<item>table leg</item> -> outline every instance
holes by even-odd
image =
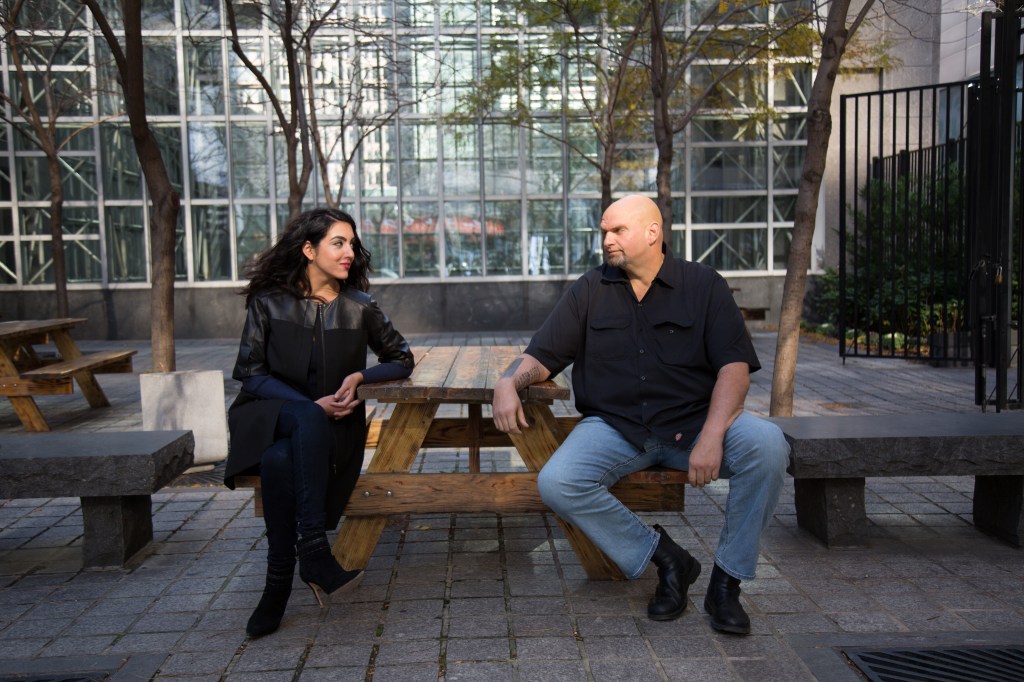
[[[549,406],[535,403],[525,403],[524,408],[527,419],[531,426],[519,435],[509,434],[512,440],[528,469],[538,473],[560,444],[557,437],[558,427]],[[558,518],[560,524],[567,539],[580,561],[589,578],[595,580],[620,580],[625,578],[616,565],[612,562],[578,529]]]
[[[94,408],[110,406],[110,403],[91,370],[83,370],[75,373],[74,377],[90,406]],[[53,341],[63,360],[72,360],[82,356],[82,354],[67,330],[57,330],[52,333]]]
[[[480,441],[482,426],[482,406],[478,403],[472,403],[467,406],[468,410],[468,418],[469,434],[471,443],[468,449],[468,457],[469,471],[472,473],[480,473]]]
[[[8,396],[11,405],[26,431],[33,432],[45,432],[50,430],[46,421],[33,397],[29,396]],[[0,376],[11,377],[19,377],[19,372],[13,360],[13,351],[6,343],[0,346]]]
[[[408,472],[421,448],[431,423],[439,407],[439,403],[397,403],[382,432],[366,472],[381,473]],[[342,566],[349,570],[366,568],[387,521],[386,515],[373,517],[345,518],[333,547],[333,554]]]

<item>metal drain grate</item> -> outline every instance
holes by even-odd
[[[906,648],[874,650],[844,649],[843,652],[867,679],[876,682],[1004,682],[1012,680],[1024,680],[1024,647],[968,647],[964,648],[928,648],[912,649]]]
[[[0,677],[0,682],[102,682],[110,679],[110,675],[115,671],[102,672],[97,670],[97,672],[75,673],[39,673],[4,677]]]

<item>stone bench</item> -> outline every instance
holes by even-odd
[[[822,416],[771,418],[781,428],[792,448],[789,472],[794,478],[797,523],[831,547],[860,545],[867,522],[864,501],[865,478],[875,476],[974,476],[973,518],[976,528],[1021,547],[1024,529],[1024,412],[851,416]]]
[[[0,498],[9,499],[57,497],[80,497],[83,517],[83,566],[122,565],[151,542],[153,537],[151,495],[170,482],[193,464],[194,441],[192,431],[132,431],[128,432],[50,432],[34,434],[0,434]]]

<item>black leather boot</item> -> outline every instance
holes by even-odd
[[[324,602],[320,592],[331,594],[344,586],[355,587],[363,571],[347,571],[339,565],[331,552],[325,533],[321,532],[301,537],[297,544],[297,548],[300,570],[300,578],[312,589],[318,605],[323,608]]]
[[[270,634],[279,628],[291,591],[294,568],[285,569],[268,566],[264,592],[255,610],[248,620],[246,631],[250,637],[259,637]]]
[[[659,525],[653,526],[661,537],[651,560],[658,568],[659,583],[648,605],[648,615],[650,619],[658,621],[672,620],[682,615],[688,604],[687,593],[689,586],[695,582],[701,571],[701,564],[685,550],[676,544]]]
[[[716,564],[713,569],[710,579],[704,604],[704,608],[710,617],[712,627],[716,630],[727,633],[738,634],[750,634],[750,620],[739,601],[740,591],[740,580],[729,575]]]

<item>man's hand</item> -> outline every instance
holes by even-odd
[[[692,450],[689,458],[688,481],[691,486],[702,487],[709,483],[718,479],[724,452],[722,440],[713,438],[706,438],[702,435]]]
[[[522,404],[518,396],[518,391],[534,383],[546,380],[551,373],[538,361],[530,355],[524,354],[516,358],[509,366],[495,385],[492,401],[493,420],[496,429],[504,433],[521,434],[522,430],[529,427]]]
[[[514,383],[511,378],[504,377],[495,384],[492,406],[494,426],[500,431],[506,433],[520,434],[522,429],[530,428],[526,418],[522,403],[518,396]]]

